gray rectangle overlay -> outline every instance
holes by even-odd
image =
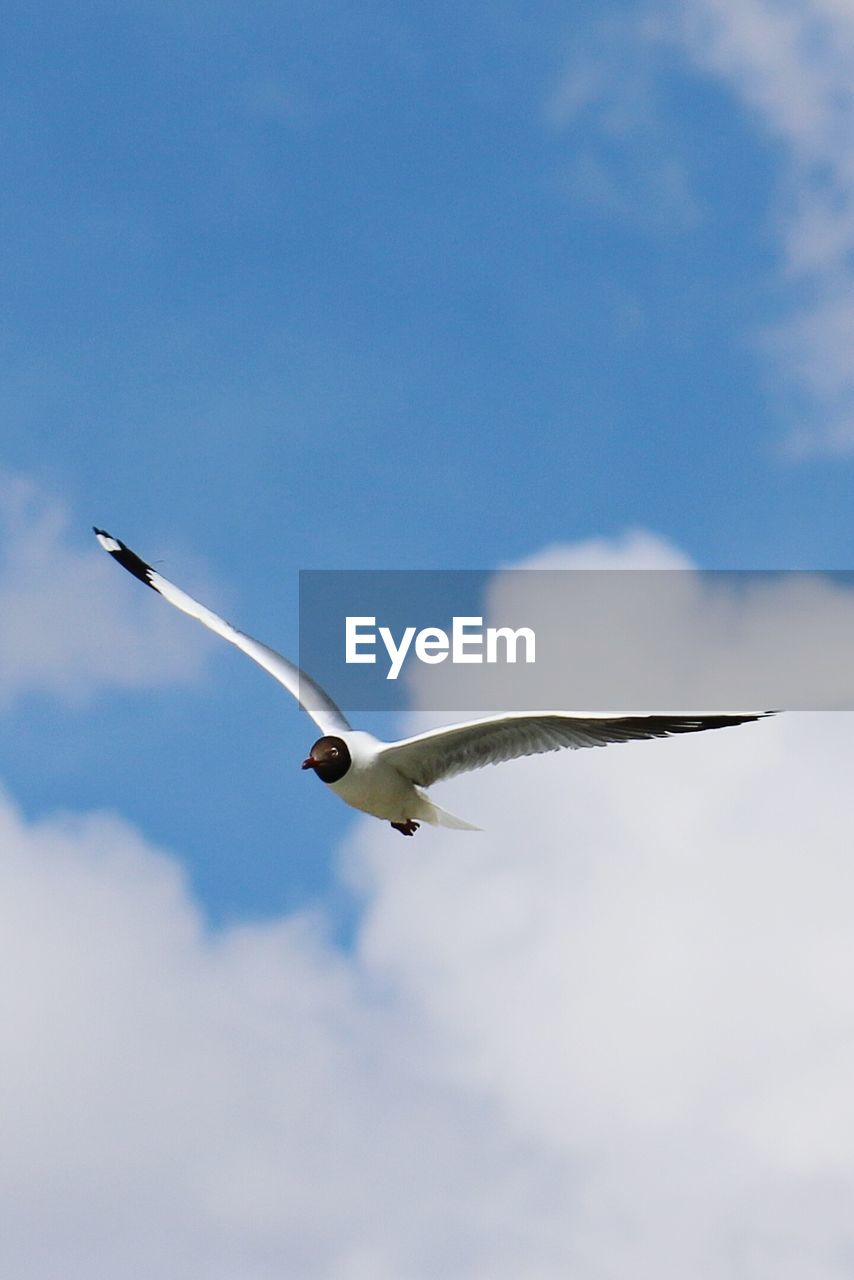
[[[595,570],[394,571],[303,571],[300,576],[300,665],[347,711],[384,711],[408,708],[453,712],[552,710],[604,712],[731,712],[769,709],[854,710],[854,572],[782,571]],[[347,662],[348,620],[355,653],[376,661]],[[454,654],[455,619],[464,639]]]

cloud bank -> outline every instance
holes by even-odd
[[[173,857],[114,815],[88,813],[26,821],[9,797],[0,797],[0,1203],[0,1271],[34,1280],[102,1274],[124,1278],[370,1280],[461,1278],[697,1280],[840,1280],[850,1274],[854,1180],[854,929],[854,872],[846,808],[852,757],[850,716],[799,716],[706,736],[538,758],[459,779],[442,790],[449,805],[485,825],[485,835],[423,830],[409,843],[372,820],[358,821],[341,856],[341,873],[361,905],[352,949],[331,944],[322,908],[269,923],[209,930]],[[664,544],[631,542],[643,562],[677,553]]]

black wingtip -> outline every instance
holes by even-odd
[[[93,531],[99,539],[103,548],[129,572],[149,587],[156,590],[151,579],[153,572],[152,568],[122,542],[106,531],[93,526]]]

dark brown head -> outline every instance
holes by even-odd
[[[326,783],[333,783],[344,777],[351,765],[351,756],[346,743],[341,738],[333,736],[324,736],[315,743],[308,758],[303,761],[302,768],[314,770],[318,777]]]

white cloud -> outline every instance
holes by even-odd
[[[594,537],[570,545],[558,544],[544,548],[513,567],[530,570],[613,570],[686,570],[695,567],[689,557],[670,541],[643,528],[631,528],[612,538]]]
[[[31,693],[46,693],[79,703],[101,687],[146,687],[197,677],[210,639],[163,608],[152,607],[145,592],[112,564],[83,524],[77,537],[72,536],[66,511],[24,477],[0,474],[0,706]]]
[[[403,669],[411,705],[431,710],[433,722],[444,723],[443,708],[465,709],[467,714],[551,707],[613,713],[667,710],[687,713],[786,708],[791,710],[854,709],[851,651],[854,643],[854,595],[848,583],[830,574],[697,573],[679,548],[639,528],[614,539],[593,538],[572,546],[545,548],[515,570],[493,574],[476,609],[485,626],[528,627],[536,636],[535,662],[426,665],[415,660]]]
[[[593,206],[602,213],[654,233],[692,230],[704,215],[691,187],[675,135],[657,101],[658,49],[644,37],[644,23],[603,21],[587,34],[575,33],[573,52],[546,102],[545,119],[560,137],[564,150],[561,185],[568,199]]]
[[[588,37],[575,36],[573,53],[547,104],[547,120],[572,144],[564,182],[568,192],[623,220],[671,233],[694,227],[704,214],[693,194],[676,127],[659,104],[658,85],[674,45],[705,73],[724,83],[747,109],[763,137],[773,143],[780,168],[776,204],[768,222],[778,245],[778,279],[785,315],[767,328],[757,345],[768,359],[772,395],[790,428],[785,450],[793,457],[810,453],[847,454],[854,452],[854,367],[850,342],[854,321],[854,160],[850,140],[854,133],[854,8],[848,0],[650,0],[639,17],[601,23]]]
[[[491,834],[463,846],[439,835],[428,857],[408,857],[365,836],[369,909],[361,941],[365,959],[429,1018],[439,1069],[457,1086],[498,1106],[506,1126],[574,1171],[564,1212],[575,1220],[567,1241],[585,1241],[585,1261],[573,1274],[724,1277],[845,1275],[843,1264],[829,1265],[853,1243],[846,1204],[854,1190],[854,1107],[851,1102],[854,876],[844,810],[851,756],[850,719],[795,718],[695,740],[521,763],[503,773],[474,775],[447,788],[447,805],[486,823]]]
[[[461,778],[445,788],[449,806],[485,819],[485,835],[423,830],[409,843],[372,820],[358,821],[345,852],[346,874],[363,899],[354,952],[342,955],[325,939],[322,914],[208,932],[174,863],[117,818],[96,814],[30,823],[0,798],[0,1196],[7,1219],[0,1237],[0,1271],[34,1280],[91,1276],[271,1280],[288,1274],[311,1280],[481,1280],[589,1280],[629,1274],[637,1280],[842,1280],[850,1274],[854,1180],[854,931],[854,874],[847,809],[852,753],[850,716],[797,716],[717,734],[539,758]]]
[[[5,798],[0,801],[0,1118],[0,1188],[5,1220],[0,1246],[2,1274],[76,1279],[98,1274],[120,1277],[343,1277],[351,1280],[463,1274],[559,1276],[553,1260],[563,1252],[547,1234],[564,1233],[547,1208],[554,1165],[496,1125],[492,1108],[434,1080],[418,1008],[398,1006],[363,969],[330,948],[316,919],[301,915],[275,924],[206,932],[173,860],[151,848],[127,825],[107,815],[60,817],[29,826]]]
[[[669,34],[680,31],[685,45],[699,66],[724,80],[753,114],[761,130],[779,146],[786,166],[777,218],[781,250],[782,282],[790,284],[798,299],[791,316],[766,337],[776,378],[798,396],[789,446],[792,452],[851,453],[854,449],[854,369],[850,341],[854,322],[851,298],[854,287],[854,163],[850,142],[854,128],[854,8],[843,0],[692,0],[687,4],[667,7],[670,17]]]

